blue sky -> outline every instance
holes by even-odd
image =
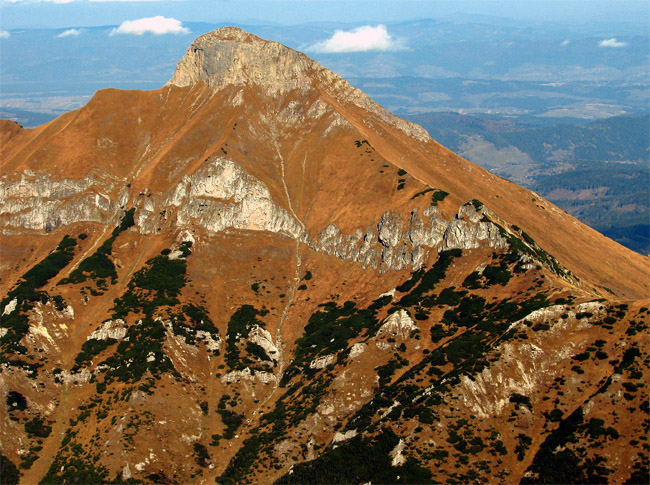
[[[32,27],[58,28],[83,26],[118,25],[127,20],[133,21],[141,18],[159,16],[185,21],[220,22],[298,24],[319,21],[346,22],[393,22],[418,18],[435,18],[461,12],[466,13],[540,22],[549,21],[573,23],[604,22],[647,22],[650,9],[648,0],[402,0],[171,0],[116,1],[112,0],[0,0],[0,28],[4,30]]]

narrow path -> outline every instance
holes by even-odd
[[[67,275],[68,277],[78,267],[80,263],[86,259],[93,251],[95,251],[99,244],[105,240],[106,233],[114,228],[109,222],[105,227],[101,234],[95,241],[92,246],[89,247],[77,260],[72,267],[68,270]]]
[[[296,292],[300,282],[301,264],[300,241],[296,239],[295,256],[295,268],[294,281],[289,290],[287,301],[281,315],[275,334],[275,339],[278,350],[278,363],[276,368],[274,385],[272,389],[260,403],[255,410],[254,415],[260,409],[274,396],[278,389],[286,366],[286,362],[284,349],[285,347],[283,337],[283,328],[289,314],[290,308],[293,304]]]
[[[284,349],[283,330],[284,325],[288,318],[289,312],[295,298],[295,294],[300,283],[302,262],[300,244],[300,239],[295,239],[295,268],[293,281],[288,291],[286,303],[282,311],[275,333],[275,342],[278,349],[278,361],[275,373],[275,380],[271,391],[260,402],[251,415],[256,415],[276,393],[283,375],[286,366],[286,362]],[[298,217],[293,208],[285,178],[285,165],[276,140],[274,140],[276,150],[280,162],[281,174],[281,178],[287,201],[289,211],[302,228],[302,234],[306,234],[306,228],[304,224]]]

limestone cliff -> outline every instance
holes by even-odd
[[[179,62],[174,75],[168,84],[182,87],[201,82],[207,83],[215,91],[229,85],[260,88],[266,96],[281,96],[293,90],[306,92],[311,89],[323,90],[323,94],[350,102],[379,116],[382,120],[391,124],[422,142],[428,138],[427,132],[419,126],[402,120],[375,103],[361,91],[352,87],[339,76],[324,68],[319,64],[305,55],[275,42],[269,42],[235,27],[225,27],[199,37],[188,49],[187,53]]]

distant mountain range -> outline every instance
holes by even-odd
[[[348,79],[409,77],[430,79],[457,78],[487,81],[525,81],[541,83],[603,83],[604,90],[610,82],[647,85],[650,68],[647,63],[648,37],[643,28],[623,24],[571,26],[549,23],[542,24],[505,22],[501,19],[483,17],[466,20],[459,18],[427,19],[389,24],[385,27],[392,43],[386,51],[332,52],[314,47],[332,37],[336,30],[351,30],[359,24],[314,23],[289,26],[241,26],[256,34],[308,52],[319,62]],[[17,29],[9,32],[10,37],[0,39],[0,46],[5,53],[0,70],[2,98],[23,94],[36,95],[90,94],[103,86],[151,89],[163,82],[190,40],[221,25],[201,23],[185,23],[190,32],[176,35],[110,35],[116,26],[90,27],[74,26],[75,35],[60,37],[67,29]],[[620,95],[609,99],[611,105],[634,104],[647,107],[647,93],[638,87],[633,96],[624,102]],[[501,84],[499,89],[504,97],[522,97],[516,85]],[[558,101],[566,96],[564,92],[547,86],[545,96],[553,96],[553,91],[558,91]],[[603,46],[602,42],[611,38],[614,33],[617,47]],[[595,96],[586,91],[583,96],[587,100]],[[535,96],[525,95],[532,100]]]

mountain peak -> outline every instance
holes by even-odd
[[[178,64],[174,75],[168,84],[183,87],[203,81],[215,90],[228,85],[259,85],[269,94],[276,94],[286,92],[292,89],[305,89],[311,85],[311,73],[323,70],[322,66],[304,55],[277,42],[267,41],[236,27],[224,27],[201,36],[194,41]]]
[[[394,115],[373,101],[362,91],[353,87],[339,76],[306,55],[277,42],[262,39],[237,27],[224,27],[198,37],[189,47],[185,56],[179,61],[174,76],[167,84],[186,88],[202,81],[216,91],[228,86],[257,87],[267,96],[272,97],[282,95],[295,90],[304,92],[315,89],[332,102],[350,103],[370,113],[420,141],[429,141],[428,133],[420,126],[406,121]]]

